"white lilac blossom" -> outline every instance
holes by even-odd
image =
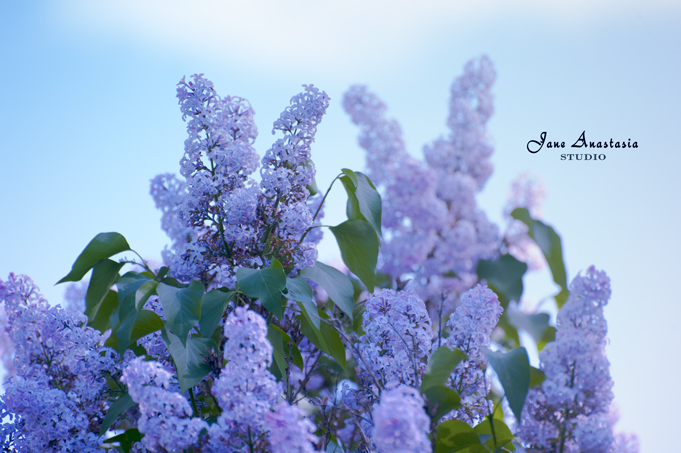
[[[486,359],[481,349],[490,346],[490,334],[496,325],[503,310],[496,295],[484,285],[480,284],[461,295],[459,307],[450,315],[447,325],[451,329],[445,344],[451,348],[458,348],[469,356],[455,368],[450,379],[450,384],[461,396],[462,406],[446,416],[448,418],[455,418],[474,425],[484,416],[487,410],[486,397],[489,390],[489,381],[485,376]]]
[[[419,163],[405,151],[400,128],[396,122],[385,118],[386,105],[363,86],[354,86],[345,95],[343,104],[346,111],[360,128],[360,145],[367,150],[367,164],[372,181],[380,187],[384,208],[383,225],[386,231],[380,259],[381,270],[395,278],[408,274],[414,277],[411,287],[428,302],[432,317],[439,311],[439,304],[446,302],[449,312],[457,296],[467,290],[477,281],[476,268],[478,260],[493,258],[498,244],[498,230],[477,207],[474,196],[483,188],[493,168],[489,159],[493,150],[486,135],[486,124],[493,111],[490,89],[496,77],[490,59],[483,57],[467,64],[464,73],[452,84],[449,122],[450,134],[423,148],[426,164]]]
[[[106,375],[115,372],[115,352],[101,346],[103,339],[98,332],[86,326],[87,318],[79,313],[64,310],[59,306],[51,307],[27,276],[10,274],[7,281],[0,280],[0,298],[7,315],[6,330],[15,348],[14,363],[15,373],[5,385],[5,393],[2,399],[2,413],[11,417],[12,423],[4,423],[3,430],[4,434],[11,433],[12,439],[4,438],[3,442],[12,444],[18,451],[37,452],[101,452],[97,433],[106,413]]]
[[[268,431],[269,437],[270,449],[272,453],[315,453],[313,443],[317,442],[318,438],[313,434],[316,428],[304,415],[302,411],[296,406],[292,406],[285,402],[280,402],[269,412],[265,413],[264,429]]]
[[[582,275],[575,277],[570,286],[570,296],[558,315],[556,338],[554,342],[548,344],[540,354],[541,367],[547,377],[540,390],[531,389],[524,411],[518,435],[533,452],[609,452],[613,439],[612,426],[607,416],[613,397],[612,388],[613,384],[609,372],[609,363],[605,355],[607,327],[603,314],[603,306],[607,304],[611,293],[609,279],[605,273],[597,270],[592,266]]]
[[[208,424],[201,419],[192,417],[192,409],[187,399],[178,392],[171,383],[172,375],[160,363],[153,361],[143,361],[142,356],[131,361],[121,377],[121,381],[128,386],[128,392],[133,401],[139,403],[140,416],[137,425],[140,432],[144,434],[142,441],[145,448],[153,452],[182,450],[191,446],[198,442],[201,431],[208,428]]]
[[[372,385],[374,376],[383,386],[393,381],[418,387],[425,372],[427,360],[430,356],[433,335],[430,318],[422,300],[409,290],[398,291],[392,290],[386,290],[366,301],[362,327],[364,332],[356,346],[363,359],[357,358],[360,367],[359,376],[364,383]],[[365,368],[365,361],[371,370]]]
[[[424,409],[424,400],[415,388],[405,385],[400,385],[394,388],[385,390],[381,395],[380,402],[373,410],[374,427],[372,433],[372,440],[376,448],[377,453],[430,453],[432,449],[428,434],[430,427],[430,420]]]

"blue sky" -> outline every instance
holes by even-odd
[[[261,154],[272,144],[271,124],[304,82],[324,88],[333,100],[313,148],[320,186],[326,186],[342,166],[362,170],[365,158],[356,141],[357,131],[340,108],[342,93],[353,83],[367,84],[389,105],[389,114],[399,120],[410,152],[419,157],[422,146],[445,132],[449,87],[468,59],[486,53],[494,62],[499,75],[494,90],[496,112],[488,127],[495,144],[495,173],[478,200],[492,218],[499,221],[510,183],[522,170],[541,175],[548,189],[543,217],[562,235],[569,278],[593,263],[612,277],[613,297],[605,312],[610,327],[608,352],[624,429],[638,432],[644,451],[662,451],[668,443],[681,397],[673,384],[681,371],[681,359],[677,347],[681,308],[675,299],[681,247],[677,238],[681,186],[678,124],[681,101],[681,5],[676,2],[609,1],[437,2],[345,2],[291,1],[287,2],[151,1],[90,2],[69,0],[60,2],[0,2],[0,79],[3,89],[0,116],[0,199],[2,203],[0,279],[12,271],[30,275],[52,302],[59,302],[64,289],[52,285],[65,274],[84,245],[100,231],[119,231],[144,256],[157,258],[166,241],[148,191],[149,179],[160,172],[177,172],[185,134],[175,96],[175,84],[184,74],[205,73],[220,93],[246,97],[254,107],[261,136],[255,144]],[[584,130],[588,140],[631,140],[639,143],[638,149],[610,150],[603,162],[564,162],[554,149],[528,154],[525,144],[543,131],[552,139],[573,143]],[[541,273],[526,280],[530,297],[539,298],[552,290]],[[327,210],[329,223],[343,220],[343,194],[336,191]],[[337,256],[333,242],[322,245],[321,257],[329,260]]]

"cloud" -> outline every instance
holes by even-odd
[[[484,0],[473,2],[466,0],[445,1],[347,0],[336,2],[320,0],[301,0],[289,1],[259,0],[237,1],[199,0],[187,1],[175,0],[94,2],[90,0],[70,0],[58,3],[57,15],[65,27],[122,40],[129,39],[159,51],[182,52],[240,63],[254,64],[281,71],[317,70],[321,67],[330,72],[347,71],[380,60],[387,62],[396,60],[409,51],[421,48],[436,34],[466,30],[479,24],[500,21],[532,20],[564,29],[575,25],[617,20],[624,15],[656,11],[679,10],[676,2],[657,0],[647,2],[608,0],[595,1],[583,0],[527,0],[511,3],[505,0]]]

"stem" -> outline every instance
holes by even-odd
[[[197,407],[193,390],[193,388],[189,388],[189,393],[192,407],[194,414],[194,416],[200,416],[200,414]]]

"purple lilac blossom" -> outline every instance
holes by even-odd
[[[304,415],[302,411],[296,406],[292,406],[285,402],[280,402],[269,412],[265,413],[264,427],[269,433],[269,440],[271,453],[315,453],[313,443],[317,442],[318,438],[313,434],[316,428]]]
[[[9,415],[13,423],[3,423],[3,434],[11,433],[12,439],[4,438],[3,443],[13,445],[18,451],[35,452],[101,452],[98,431],[107,410],[106,398],[107,386],[105,374],[115,372],[115,352],[101,346],[103,339],[100,333],[86,326],[87,319],[83,314],[64,310],[59,306],[51,307],[31,280],[27,276],[10,274],[7,281],[0,280],[0,300],[4,305],[8,321],[6,331],[15,347],[14,366],[16,373],[5,385],[5,393],[1,399],[3,415]]]
[[[385,119],[386,105],[363,86],[354,86],[345,95],[343,105],[353,122],[361,127],[359,143],[366,150],[369,175],[382,193],[384,209],[383,224],[386,234],[381,248],[380,269],[395,278],[406,275],[413,276],[412,288],[426,300],[434,320],[442,302],[450,312],[457,297],[477,282],[476,269],[478,260],[492,258],[496,252],[499,241],[497,228],[476,205],[475,196],[483,187],[493,168],[489,159],[492,152],[486,133],[486,124],[493,111],[490,89],[496,76],[490,60],[483,57],[467,64],[464,73],[452,84],[449,123],[450,133],[448,137],[438,139],[424,150],[426,164],[419,163],[406,152],[399,125],[393,120]]]
[[[392,389],[387,389],[382,393],[380,402],[373,410],[374,427],[372,433],[372,440],[375,445],[377,453],[430,453],[432,449],[428,434],[430,427],[430,420],[424,409],[424,401],[416,388],[405,385],[400,385]]]
[[[200,75],[194,75],[191,81],[180,80],[177,94],[188,133],[180,172],[186,181],[181,181],[171,175],[160,175],[152,180],[151,192],[158,208],[163,211],[162,226],[173,242],[172,247],[164,252],[164,260],[174,276],[182,281],[199,279],[212,286],[235,287],[235,271],[240,267],[262,267],[269,263],[261,257],[265,248],[279,250],[279,262],[296,270],[312,266],[317,258],[315,241],[298,244],[306,229],[312,225],[312,215],[306,203],[309,193],[306,187],[313,181],[315,171],[311,158],[311,147],[316,131],[329,103],[328,95],[311,85],[304,85],[305,90],[291,99],[291,104],[274,124],[273,132],[279,130],[285,134],[266,153],[262,161],[260,185],[251,176],[259,164],[257,154],[253,146],[257,133],[251,105],[243,98],[218,96],[211,82]]]
[[[360,368],[359,377],[362,382],[369,385],[373,383],[372,373],[383,386],[394,381],[418,387],[426,368],[426,364],[431,352],[432,334],[431,321],[423,301],[409,290],[397,291],[387,289],[366,301],[363,317],[362,328],[364,332],[356,346],[364,360],[358,360]],[[364,361],[371,367],[371,373],[364,367]]]
[[[216,451],[226,448],[241,449],[252,439],[257,438],[264,434],[265,416],[281,394],[281,389],[267,368],[271,364],[273,349],[266,337],[267,327],[264,319],[259,314],[238,306],[228,317],[224,327],[226,342],[224,346],[224,357],[228,362],[213,386],[212,391],[218,401],[223,412],[215,423],[209,427],[210,447]]]
[[[596,270],[592,265],[583,275],[579,275],[571,282],[569,299],[558,313],[556,339],[540,352],[541,367],[547,377],[540,390],[531,389],[523,414],[521,425],[518,432],[519,437],[533,452],[609,452],[613,439],[612,426],[607,416],[613,397],[612,388],[613,384],[609,372],[609,363],[605,355],[607,325],[603,315],[603,307],[611,297],[610,280],[604,272]]]
[[[450,315],[447,325],[451,330],[445,344],[451,348],[457,348],[467,354],[468,358],[455,368],[450,379],[450,384],[461,397],[462,406],[446,416],[447,419],[455,418],[474,425],[484,416],[487,410],[486,397],[489,390],[489,380],[485,378],[486,359],[481,349],[490,346],[490,334],[496,325],[503,310],[499,302],[497,295],[484,285],[479,284],[461,296],[459,307]]]
[[[201,431],[208,428],[208,424],[199,418],[192,418],[192,410],[188,401],[177,390],[171,383],[172,375],[159,362],[151,361],[144,361],[141,356],[131,361],[123,373],[120,381],[128,386],[128,392],[132,399],[139,404],[140,415],[137,425],[140,433],[144,434],[142,441],[145,448],[151,451],[167,451],[182,450],[197,443]]]

